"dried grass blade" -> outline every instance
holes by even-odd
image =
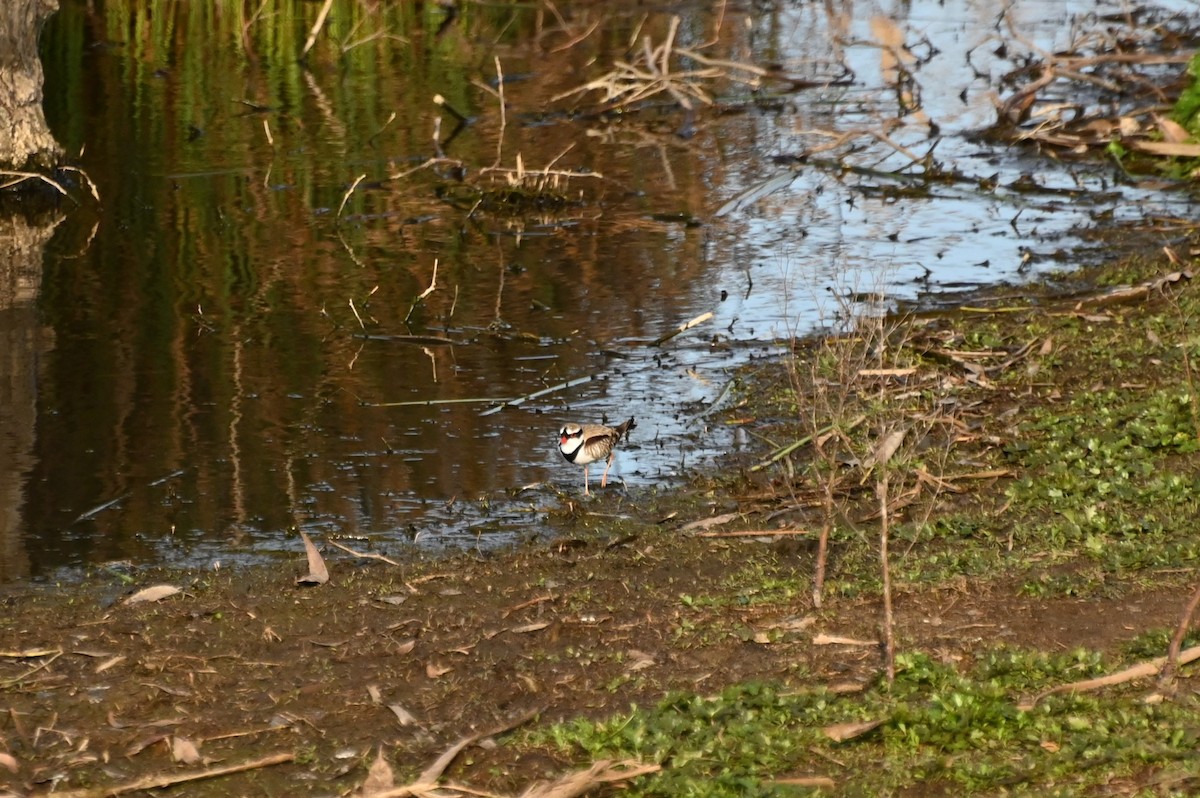
[[[301,60],[305,57],[314,44],[317,37],[324,26],[327,17],[334,0],[326,0],[316,19],[301,53]]]
[[[608,760],[596,761],[590,768],[564,775],[555,781],[544,785],[533,785],[521,794],[521,798],[574,798],[606,784],[625,781],[662,770],[658,764],[648,764],[635,760],[627,760],[615,763]]]

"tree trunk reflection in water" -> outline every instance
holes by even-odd
[[[43,251],[61,217],[56,214],[48,214],[41,220],[27,220],[18,216],[0,220],[0,582],[28,574],[29,558],[21,534],[21,515],[25,502],[25,480],[33,465],[40,363],[43,355],[53,344],[52,331],[40,324],[36,303],[41,281]]]

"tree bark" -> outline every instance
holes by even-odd
[[[48,127],[42,106],[43,94],[43,72],[38,50],[38,39],[42,24],[58,7],[58,0],[1,0],[0,5],[0,169],[16,171],[46,171],[58,166],[62,157],[62,150]]]

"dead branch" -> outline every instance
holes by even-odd
[[[1160,674],[1169,657],[1163,656],[1136,665],[1113,674],[1057,686],[1046,690],[1027,700],[1018,704],[1018,709],[1025,711],[1031,710],[1043,699],[1051,695],[1062,693],[1076,693],[1090,691]],[[1178,665],[1185,665],[1200,658],[1200,646],[1195,646],[1180,653],[1178,659]]]
[[[53,793],[58,798],[102,798],[162,788],[205,779],[209,779],[290,762],[294,761],[294,753],[286,752],[263,757],[255,760],[198,771],[182,773],[175,772],[149,775],[125,784],[99,788],[88,788]]]
[[[1200,602],[1200,585],[1198,585],[1188,603],[1170,643],[1165,664],[1160,675],[1160,685],[1167,685],[1173,678],[1179,662],[1182,643],[1191,624],[1192,619]]]

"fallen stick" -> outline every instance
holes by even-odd
[[[418,304],[419,304],[436,289],[436,280],[439,263],[439,259],[435,258],[433,266],[431,281],[428,287],[414,299],[412,304],[408,312],[405,317],[404,322],[406,325]]]
[[[1027,701],[1018,704],[1018,709],[1025,711],[1031,710],[1045,697],[1063,692],[1075,693],[1089,691],[1159,674],[1169,657],[1163,656],[1139,664],[1118,672],[1104,676],[1057,686],[1046,690],[1036,695]],[[1187,664],[1200,658],[1200,646],[1194,646],[1180,653],[1177,660],[1178,665]]]
[[[398,343],[413,343],[434,346],[450,347],[463,342],[437,335],[356,335],[355,338],[364,338],[368,341],[394,341]]]
[[[686,331],[712,318],[714,315],[711,311],[700,315],[689,321],[675,330],[660,337],[652,342],[652,346],[659,346]]]
[[[1004,477],[1013,475],[1013,471],[1006,469],[994,469],[962,474],[950,475],[943,475],[943,479],[949,482],[964,480],[980,480]]]
[[[0,687],[7,688],[18,684],[24,681],[34,674],[41,670],[46,668],[63,654],[62,648],[54,650],[30,654],[30,656],[41,656],[44,654],[51,654],[48,659],[29,669],[25,672],[15,677],[0,682]]]
[[[460,398],[458,399],[440,399],[414,400],[397,402],[365,403],[365,407],[391,407],[444,405],[457,404],[490,404],[500,401],[506,403],[516,399],[507,399],[501,400],[494,398]]]
[[[643,763],[637,760],[627,760],[615,763],[609,760],[596,761],[590,768],[567,773],[551,783],[530,785],[521,795],[522,798],[576,798],[600,786],[632,780],[638,777],[661,771],[662,765]]]
[[[491,415],[507,407],[514,407],[537,398],[599,379],[606,379],[605,375],[595,374],[570,380],[516,399],[504,400],[499,404],[480,413],[480,417]]]
[[[399,563],[385,556],[377,554],[357,551],[334,540],[326,538],[326,542],[333,546],[346,552],[354,556],[362,558],[378,560],[394,566],[399,566]]]
[[[125,784],[99,788],[89,788],[53,793],[58,798],[106,798],[123,794],[167,787],[183,783],[217,777],[290,762],[294,760],[294,753],[288,752],[276,754],[246,762],[187,773],[153,774]]]
[[[1200,586],[1197,586],[1192,595],[1168,647],[1167,661],[1160,674],[1160,684],[1169,684],[1177,669],[1181,646],[1191,625],[1192,618],[1200,604]]]
[[[502,734],[526,723],[537,715],[538,711],[533,711],[490,729],[464,737],[449,747],[411,783],[371,794],[371,798],[407,798],[411,796],[435,795],[437,787],[444,786],[437,782],[445,770],[466,747],[481,739]]]
[[[723,532],[719,531],[707,531],[694,533],[695,537],[716,538],[724,538],[782,536],[803,535],[811,534],[810,530],[798,529],[791,530],[783,529],[777,530],[747,530],[727,531]]]
[[[131,494],[127,492],[123,495],[92,508],[79,515],[71,524],[75,524],[89,519],[129,498]]]

